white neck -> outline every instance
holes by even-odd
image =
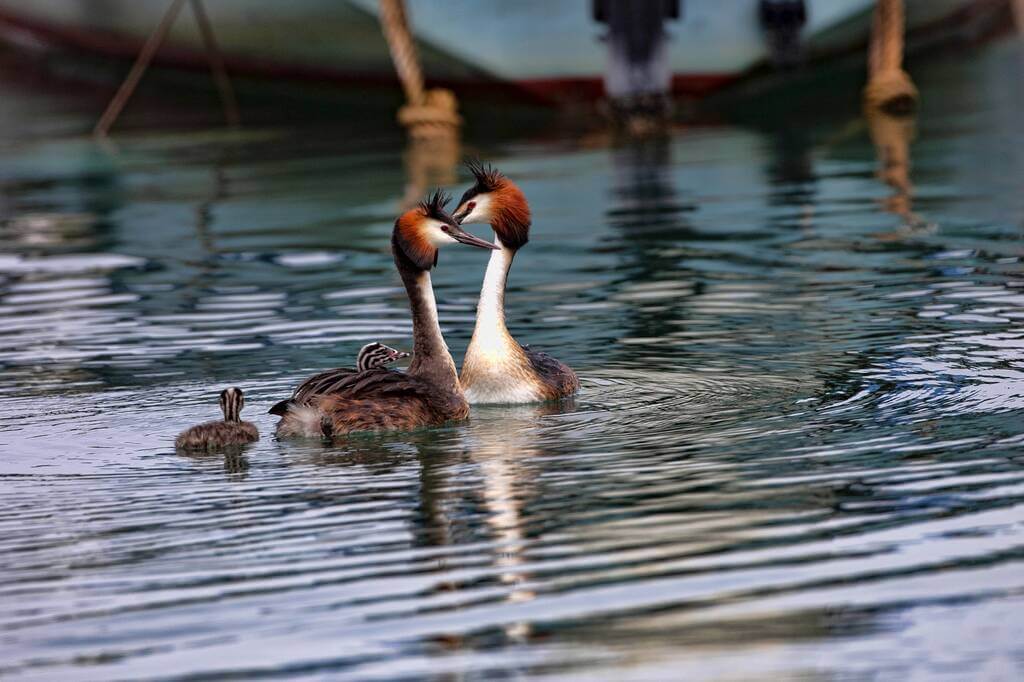
[[[475,329],[463,362],[462,385],[469,403],[513,403],[532,402],[543,398],[538,388],[534,369],[522,348],[509,333],[505,324],[504,297],[507,276],[516,251],[503,246],[495,235],[495,243],[501,248],[492,252],[479,299]]]
[[[504,347],[511,339],[505,324],[504,297],[508,274],[515,252],[503,246],[495,234],[494,242],[500,249],[492,251],[481,289],[477,310],[477,317],[471,344],[481,349],[494,349]]]

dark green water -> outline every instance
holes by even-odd
[[[391,679],[541,677],[592,679],[1021,679],[1024,660],[1024,49],[1003,41],[971,55],[950,55],[911,65],[925,99],[914,125],[859,117],[856,76],[839,75],[831,104],[782,94],[731,104],[667,138],[622,143],[533,119],[519,128],[503,113],[500,134],[488,131],[486,111],[471,113],[468,147],[519,181],[534,207],[535,231],[513,270],[508,307],[514,334],[576,367],[585,389],[571,405],[476,409],[470,422],[439,430],[334,444],[275,441],[267,408],[313,370],[347,364],[367,340],[410,346],[408,310],[386,248],[392,222],[410,178],[389,102],[339,110],[307,126],[266,102],[249,106],[250,127],[237,136],[206,127],[175,97],[150,90],[108,150],[86,136],[106,91],[60,86],[8,68],[0,82],[0,675],[4,680],[255,677]],[[263,439],[240,455],[187,457],[172,451],[177,431],[217,415],[216,393],[232,383],[243,388]],[[457,361],[467,343],[486,254],[451,247],[434,275],[443,326]],[[146,106],[167,114],[166,134],[139,131]],[[879,175],[879,149],[890,157],[887,185]]]

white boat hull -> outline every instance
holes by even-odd
[[[464,87],[512,87],[546,97],[565,98],[599,96],[607,49],[600,39],[605,29],[591,19],[591,0],[518,0],[514,2],[487,0],[412,0],[407,7],[427,74],[432,82]],[[204,0],[230,69],[275,77],[360,82],[394,82],[393,68],[376,19],[377,0]],[[767,58],[767,45],[758,21],[757,0],[683,0],[683,18],[668,23],[673,88],[678,92],[700,93],[712,90],[740,76]],[[164,0],[24,0],[0,0],[0,24],[4,35],[20,43],[59,44],[122,57],[134,56],[169,4]],[[873,0],[808,0],[808,21],[803,33],[808,53],[811,57],[852,48],[866,40]],[[197,27],[186,7],[176,22],[157,61],[178,66],[205,67],[205,59]],[[910,30],[935,23],[997,0],[907,0],[907,23]]]

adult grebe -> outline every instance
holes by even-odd
[[[244,403],[243,391],[235,387],[230,387],[221,392],[219,402],[224,415],[223,421],[212,421],[195,426],[181,433],[175,440],[175,448],[187,450],[208,450],[225,446],[245,444],[259,440],[258,429],[251,422],[240,421],[240,413]]]
[[[460,243],[492,250],[498,247],[464,231],[444,209],[450,198],[443,193],[438,191],[425,202],[404,214],[396,221],[392,236],[392,248],[395,264],[408,294],[412,315],[414,344],[411,364],[405,373],[378,366],[360,371],[346,368],[326,371],[309,378],[298,387],[291,398],[275,405],[269,412],[283,416],[276,429],[279,436],[332,436],[361,431],[407,430],[467,418],[469,408],[459,384],[456,369],[440,329],[429,271],[437,263],[438,249],[447,244]]]
[[[580,387],[578,378],[569,367],[547,354],[519,344],[510,334],[505,324],[504,297],[507,278],[515,254],[528,240],[531,217],[529,206],[521,190],[499,171],[478,162],[467,162],[467,166],[476,179],[475,185],[465,192],[454,215],[459,224],[483,222],[490,224],[495,234],[495,245],[499,248],[492,253],[485,275],[478,305],[475,329],[464,359],[460,380],[467,399],[472,404],[495,403],[525,403],[557,399],[574,394]]]

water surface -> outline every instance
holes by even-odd
[[[542,123],[494,135],[476,118],[466,145],[518,180],[534,207],[535,228],[512,273],[508,307],[514,334],[576,367],[585,388],[565,405],[476,408],[469,422],[442,429],[334,443],[276,441],[267,408],[315,369],[350,364],[359,345],[375,339],[408,349],[411,329],[406,303],[386,247],[401,197],[426,190],[416,161],[391,126],[389,98],[377,106],[377,124],[327,117],[305,126],[267,104],[249,104],[250,127],[232,134],[202,122],[144,131],[130,115],[113,148],[97,146],[86,135],[102,98],[88,89],[45,87],[22,73],[5,73],[0,113],[0,675],[5,679],[251,678],[260,676],[379,679],[545,676],[564,679],[1014,679],[1024,675],[1024,130],[1020,45],[1002,41],[976,54],[936,57],[912,66],[925,99],[915,121],[864,120],[857,107],[855,74],[840,102],[789,101],[790,94],[732,106],[664,137],[627,141]],[[188,457],[173,451],[176,432],[217,415],[216,394],[224,385],[240,385],[264,438],[242,452]],[[450,247],[434,276],[443,327],[457,359],[467,343],[486,254]],[[446,181],[455,192],[468,183],[462,173]]]

